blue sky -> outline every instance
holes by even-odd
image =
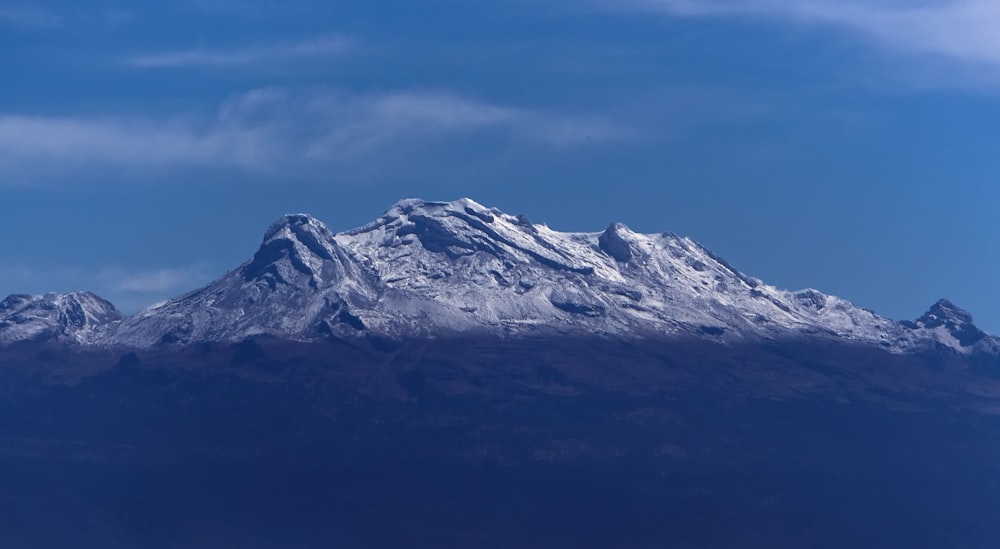
[[[692,236],[748,273],[785,288],[816,287],[896,319],[916,317],[941,296],[970,310],[984,329],[1000,334],[1000,228],[997,147],[1000,129],[1000,5],[987,1],[677,0],[548,0],[362,2],[195,0],[160,3],[97,2],[0,2],[0,189],[5,213],[0,218],[0,293],[94,289],[128,312],[207,282],[252,255],[267,224],[284,212],[308,211],[339,231],[366,223],[400,198],[454,199],[463,195],[563,230],[600,230],[616,219],[644,232],[671,231]]]

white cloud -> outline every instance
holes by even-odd
[[[149,305],[153,302],[173,297],[200,287],[214,279],[218,274],[204,264],[184,267],[139,270],[120,268],[109,268],[95,271],[89,268],[60,266],[43,268],[31,268],[6,262],[0,268],[0,300],[10,293],[42,294],[48,292],[92,291],[111,301],[121,310],[128,313]]]
[[[0,22],[5,24],[27,29],[56,29],[64,26],[64,21],[62,17],[54,13],[30,7],[0,7]]]
[[[30,268],[22,266],[9,264],[0,265],[0,286],[15,286],[20,285],[35,278],[36,273]],[[0,293],[0,300],[7,294]]]
[[[92,290],[96,287],[93,274],[90,270],[72,267],[60,266],[51,266],[43,268],[27,266],[11,261],[2,261],[0,268],[0,300],[11,293],[26,294],[41,294],[49,292],[62,292]]]
[[[301,10],[302,6],[294,2],[275,0],[188,0],[195,8],[207,13],[233,15],[256,18],[270,16],[276,13],[284,13],[297,8]]]
[[[145,54],[126,58],[124,64],[131,67],[148,69],[165,68],[217,68],[240,67],[298,59],[317,58],[342,54],[352,47],[351,41],[344,37],[336,36],[328,36],[302,41],[278,43],[267,45],[228,49],[214,49],[202,47],[177,51]]]
[[[146,271],[132,272],[117,270],[107,270],[100,273],[98,277],[114,293],[159,294],[170,294],[190,290],[208,281],[211,277],[207,275],[205,266],[200,265],[182,268],[164,268]]]
[[[0,28],[4,26],[33,31],[63,31],[72,33],[77,35],[122,27],[134,19],[132,12],[119,9],[98,10],[85,8],[71,9],[58,12],[32,7],[19,6],[15,7],[0,6]]]
[[[286,170],[312,164],[328,164],[342,162],[396,145],[484,133],[500,134],[508,139],[560,146],[630,138],[633,134],[626,128],[596,117],[568,115],[490,103],[444,92],[399,92],[360,94],[326,88],[298,94],[282,88],[261,88],[227,99],[213,116],[178,115],[158,119],[121,116],[71,117],[0,114],[0,168],[11,174],[63,174],[88,167],[121,167],[159,170],[171,167],[207,166],[258,171]]]
[[[995,0],[945,0],[908,2],[880,0],[862,2],[851,0],[633,0],[632,6],[677,16],[700,17],[718,17],[735,16],[777,19],[793,23],[829,25],[854,31],[885,46],[904,52],[936,55],[960,61],[1000,65],[1000,3]]]
[[[222,164],[253,168],[267,159],[252,155],[259,148],[258,137],[251,129],[229,128],[216,124],[206,127],[179,119],[163,121],[112,117],[53,117],[0,115],[0,166],[12,172],[60,172],[88,165],[108,165],[158,168],[167,165],[191,165]]]
[[[632,132],[609,122],[591,117],[553,114],[530,109],[491,104],[447,93],[417,93],[406,92],[354,98],[347,112],[342,113],[342,123],[332,127],[306,149],[307,157],[335,156],[340,157],[356,154],[393,140],[409,137],[483,131],[501,131],[541,143],[557,146],[579,144],[588,139],[601,141],[628,138]],[[334,113],[340,111],[340,105],[328,103],[325,96],[312,105],[319,111]]]

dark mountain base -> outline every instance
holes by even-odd
[[[111,547],[371,547],[988,548],[1000,537],[1000,422],[995,413],[993,364],[940,353],[896,357],[867,347],[794,342],[738,348],[691,342],[626,343],[556,339],[504,341],[467,339],[408,343],[342,341],[310,346],[270,340],[139,351],[86,351],[24,345],[3,350],[0,365],[0,547]]]
[[[983,476],[984,471],[963,471],[926,478],[935,470],[883,467],[835,472],[747,470],[713,474],[672,474],[661,471],[616,468],[510,467],[406,463],[366,468],[325,465],[302,466],[228,459],[208,462],[185,461],[162,466],[126,466],[3,460],[0,541],[4,547],[294,548],[303,547],[523,547],[836,548],[993,548],[1000,530],[996,523],[997,475]]]

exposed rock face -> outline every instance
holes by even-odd
[[[981,342],[989,336],[973,324],[973,318],[970,313],[958,307],[946,299],[941,299],[932,306],[929,310],[914,323],[919,327],[928,330],[943,331],[964,347],[972,346]]]
[[[747,276],[693,240],[672,234],[639,234],[616,222],[600,233],[566,233],[463,199],[445,203],[411,199],[398,202],[373,223],[337,235],[321,222],[303,213],[283,216],[270,226],[253,257],[214,283],[123,319],[98,307],[80,325],[68,308],[63,317],[31,325],[31,314],[0,313],[0,342],[22,339],[53,331],[76,341],[143,347],[160,344],[205,341],[233,341],[260,334],[301,341],[365,335],[396,339],[474,332],[497,335],[569,333],[631,338],[690,337],[733,342],[805,337],[822,337],[874,345],[897,353],[943,345],[963,353],[1000,349],[996,339],[975,328],[970,315],[944,300],[915,322],[896,322],[816,290],[784,291]],[[6,309],[20,311],[26,296],[12,296]]]
[[[122,314],[109,302],[89,292],[73,292],[66,294],[47,294],[40,296],[17,294],[9,296],[0,303],[0,343],[29,340],[53,340],[77,342],[89,341],[103,334],[106,329],[122,318]]]

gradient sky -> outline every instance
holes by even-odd
[[[915,318],[942,296],[973,312],[982,328],[1000,334],[1000,5],[994,1],[798,0],[464,0],[390,1],[202,0],[130,3],[97,1],[0,3],[0,294],[91,289],[130,311],[208,282],[252,255],[267,225],[283,213],[305,211],[341,231],[372,220],[400,198],[454,199],[463,195],[561,230],[599,230],[619,220],[642,232],[673,231],[696,239],[751,275],[785,288],[815,287],[895,319]]]

